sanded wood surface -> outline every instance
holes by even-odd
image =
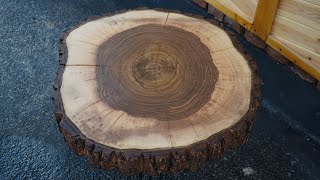
[[[280,0],[259,0],[257,8],[255,12],[254,21],[252,28],[252,32],[254,33],[263,40],[265,41],[271,30],[274,20],[277,11],[278,5]]]
[[[317,54],[293,43],[280,37],[281,36],[273,35],[269,35],[267,39],[266,43],[275,49],[286,57],[291,61],[297,65],[310,74],[318,80],[320,80],[320,76],[319,65],[318,61],[320,58],[319,54]]]
[[[97,167],[108,168],[117,168],[127,174],[136,174],[142,172],[154,175],[163,172],[177,172],[184,169],[195,170],[208,159],[217,158],[225,151],[236,147],[245,142],[252,125],[259,102],[260,94],[259,86],[260,82],[256,74],[256,67],[254,63],[234,37],[230,38],[226,32],[214,25],[200,18],[195,18],[177,13],[152,10],[135,10],[99,18],[85,23],[75,28],[63,37],[61,41],[60,60],[61,66],[56,80],[54,98],[54,106],[57,120],[68,144],[79,154],[89,156]]]
[[[320,13],[320,5],[314,4],[304,0],[281,0],[279,4],[279,9],[278,7],[277,15],[285,17],[289,19],[300,23],[318,30],[320,30],[320,17],[319,19]]]
[[[234,0],[216,0],[224,6],[231,9],[234,12],[245,19],[252,23],[254,19],[255,14],[258,2],[258,0],[248,0],[244,1]]]
[[[319,34],[320,30],[320,0],[252,0],[248,1],[232,0],[205,0],[210,4],[241,25],[255,34],[269,45],[286,57],[312,76],[318,80],[320,80],[320,57],[319,59],[320,38]]]
[[[254,19],[256,10],[258,4],[258,0],[247,0],[243,1],[239,0],[207,0],[205,1],[212,5],[219,10],[242,25],[248,29],[250,29],[252,24],[253,24]]]
[[[320,10],[320,6],[317,2],[319,1],[295,0],[281,0],[279,4],[276,16],[269,36],[266,43],[273,47],[288,58],[310,74],[314,77],[319,80],[320,78]]]

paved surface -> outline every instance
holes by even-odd
[[[50,94],[53,80],[57,66],[58,38],[61,32],[67,29],[90,16],[114,11],[118,9],[134,8],[138,6],[159,7],[173,9],[202,15],[206,15],[205,11],[188,1],[156,0],[129,0],[125,1],[111,0],[30,0],[26,1],[12,0],[0,0],[0,163],[0,179],[132,179],[136,178],[145,179],[152,178],[146,176],[132,177],[125,177],[114,171],[108,171],[92,168],[84,158],[76,156],[67,146],[58,130],[51,108]],[[258,118],[249,142],[238,150],[230,153],[221,160],[209,163],[198,171],[191,173],[184,172],[177,175],[164,175],[153,179],[298,179],[320,179],[320,154],[319,150],[320,124],[320,94],[310,85],[301,80],[286,67],[278,64],[264,53],[243,41],[248,50],[258,62],[263,84],[263,99]]]

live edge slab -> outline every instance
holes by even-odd
[[[60,40],[59,61],[59,68],[54,86],[53,107],[60,130],[69,146],[79,155],[87,156],[96,167],[107,169],[119,169],[123,174],[132,175],[143,173],[154,175],[171,172],[175,173],[185,170],[194,171],[209,160],[220,158],[227,150],[234,149],[246,142],[254,121],[260,100],[260,80],[257,74],[257,66],[232,33],[223,30],[214,22],[199,17],[161,10],[130,10],[95,18],[81,24],[62,36]]]

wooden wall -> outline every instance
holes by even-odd
[[[256,9],[258,2],[258,0],[247,0],[243,1],[239,0],[217,0],[217,2],[221,3],[223,6],[231,8],[229,9],[234,12],[238,15],[242,17],[247,20],[247,21],[252,23],[253,22]]]
[[[255,34],[273,48],[318,80],[320,80],[320,0],[205,0],[210,4],[220,11],[234,20],[251,32]]]
[[[256,11],[257,5],[259,0],[206,0],[206,2],[207,2],[219,10],[226,15],[230,17],[247,29],[251,29],[254,20],[254,16]]]
[[[278,8],[273,24],[271,32],[268,37],[267,44],[268,44],[290,59],[299,66],[319,80],[320,78],[320,0],[280,0]]]

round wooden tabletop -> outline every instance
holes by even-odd
[[[116,168],[127,174],[136,174],[143,172],[153,175],[166,172],[177,172],[184,169],[194,170],[209,159],[217,158],[225,151],[236,147],[245,142],[254,120],[259,103],[260,95],[260,83],[256,70],[256,65],[237,41],[235,37],[211,23],[198,17],[192,17],[173,12],[168,12],[156,10],[133,10],[90,20],[73,29],[62,37],[60,53],[60,67],[54,88],[54,109],[57,120],[67,142],[78,154],[88,156],[96,166],[109,169]]]

